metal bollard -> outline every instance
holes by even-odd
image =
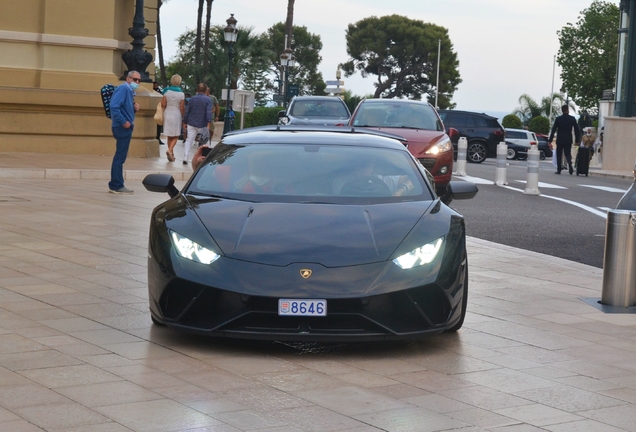
[[[636,212],[625,210],[609,210],[606,225],[606,239],[604,257],[602,292],[601,304],[610,306],[627,307],[636,306]]]
[[[497,147],[497,159],[496,174],[495,185],[499,186],[503,186],[508,184],[506,180],[506,175],[507,153],[507,146],[505,142],[500,142]]]
[[[532,145],[527,154],[527,176],[526,187],[523,193],[529,195],[541,195],[538,186],[538,182],[540,159],[540,153],[536,145]]]
[[[460,137],[458,143],[457,166],[457,170],[453,175],[460,176],[466,176],[466,168],[467,146],[467,141],[466,137]]]

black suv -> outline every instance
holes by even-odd
[[[496,157],[497,153],[497,146],[500,142],[505,141],[505,133],[504,129],[495,117],[490,116],[484,113],[450,110],[439,110],[438,112],[446,128],[452,127],[459,131],[459,137],[466,137],[468,142],[467,155],[468,162],[477,163],[481,163],[488,157]],[[456,155],[458,138],[452,140]]]

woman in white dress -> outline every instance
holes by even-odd
[[[163,132],[167,137],[168,150],[166,152],[167,157],[170,162],[175,160],[173,151],[181,131],[182,123],[182,119],[185,109],[184,101],[185,97],[183,92],[180,87],[182,79],[177,73],[171,77],[170,83],[172,85],[164,89],[162,102],[161,103],[164,110],[163,115]]]

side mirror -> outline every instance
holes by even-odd
[[[142,183],[147,190],[153,192],[168,193],[171,198],[175,197],[179,194],[179,190],[173,185],[175,181],[172,175],[166,174],[149,174],[144,179]]]
[[[280,110],[277,115],[277,116],[279,119],[285,116],[286,112],[286,110]]]
[[[459,181],[452,181],[448,184],[445,195],[439,197],[444,204],[448,205],[455,199],[462,200],[467,199],[471,199],[477,194],[478,190],[477,186],[473,182]]]
[[[458,140],[459,136],[459,132],[457,129],[453,128],[448,128],[447,133],[452,142],[456,142]]]

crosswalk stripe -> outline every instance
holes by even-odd
[[[588,185],[580,184],[579,186],[596,189],[604,191],[623,194],[628,190],[626,189],[621,189],[609,187],[592,185]]]

